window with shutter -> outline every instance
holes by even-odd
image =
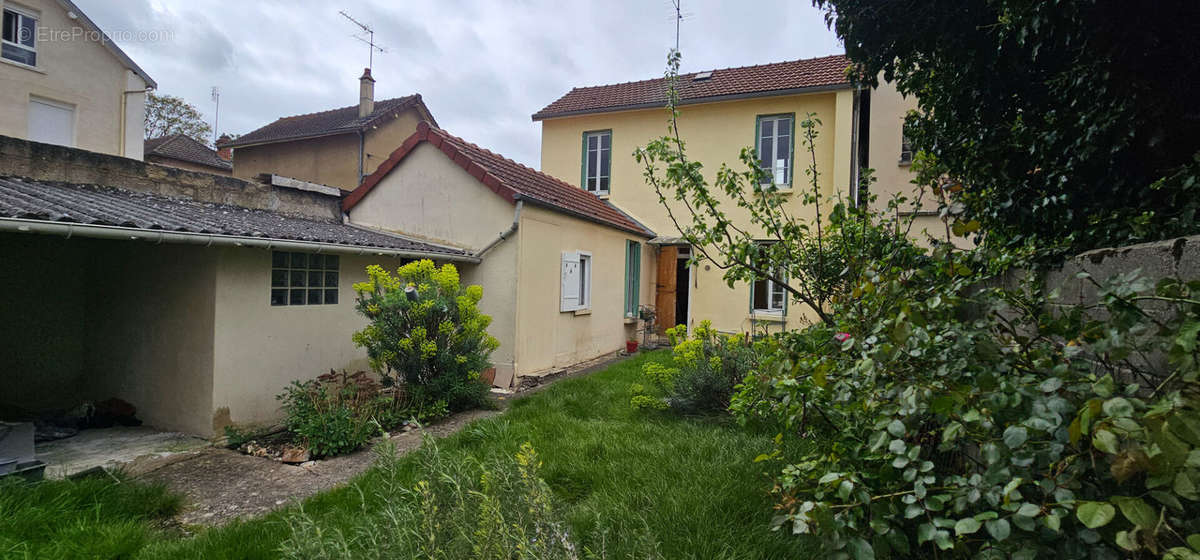
[[[564,252],[562,256],[561,277],[561,292],[560,311],[573,311],[579,309],[581,292],[580,288],[582,275],[581,276],[580,255],[576,252]]]

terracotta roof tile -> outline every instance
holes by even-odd
[[[152,156],[189,162],[225,170],[232,170],[232,163],[218,157],[217,152],[198,141],[184,134],[174,134],[144,141],[144,156],[148,157]]]
[[[225,235],[252,238],[325,243],[347,246],[389,249],[426,253],[435,259],[437,255],[466,256],[465,252],[459,249],[430,244],[396,235],[366,230],[337,222],[224,204],[218,204],[92,185],[27,180],[15,177],[0,177],[0,218],[15,218],[40,221],[135,228],[146,230]]]
[[[453,161],[486,186],[510,202],[520,200],[646,237],[653,237],[654,233],[607,202],[590,193],[551,176],[523,165],[422,122],[415,133],[409,138],[356,189],[343,202],[343,208],[347,213],[357,204],[402,160],[420,143],[426,142],[442,151]]]
[[[284,117],[251,132],[247,133],[227,142],[218,143],[218,148],[235,147],[276,142],[364,130],[369,126],[398,111],[416,107],[432,120],[432,115],[425,106],[419,93],[408,96],[376,101],[372,114],[362,118],[358,118],[358,105],[354,105],[321,112]]]
[[[712,70],[710,78],[695,80],[699,72],[679,75],[679,92],[681,103],[697,103],[739,97],[779,95],[798,90],[827,87],[850,87],[846,72],[849,62],[842,54],[823,57],[752,66]],[[665,106],[666,101],[666,78],[589,87],[577,87],[533,115],[533,121],[571,115]]]

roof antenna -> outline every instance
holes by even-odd
[[[218,86],[211,86],[211,99],[215,104],[213,131],[213,145],[216,145],[219,126],[219,108],[220,90]]]
[[[386,48],[377,45],[374,41],[374,32],[373,28],[357,20],[342,10],[339,14],[363,30],[367,37],[367,39],[359,35],[353,35],[353,37],[369,46],[369,63],[368,68],[373,70],[373,56],[374,52],[387,53]]]
[[[675,50],[678,51],[680,47],[680,23],[684,20],[691,19],[695,14],[682,11],[682,0],[670,0],[674,13],[671,19],[674,19],[676,28],[676,33]]]

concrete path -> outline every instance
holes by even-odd
[[[46,478],[62,478],[96,467],[111,468],[121,468],[142,462],[151,462],[174,456],[178,454],[191,452],[207,447],[210,443],[204,439],[175,432],[166,432],[145,426],[135,427],[116,427],[97,429],[86,429],[69,438],[36,444],[36,457],[48,464],[45,472]]]

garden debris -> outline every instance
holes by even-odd
[[[288,446],[283,449],[280,459],[283,463],[296,464],[308,462],[310,458],[309,450],[305,447]]]

